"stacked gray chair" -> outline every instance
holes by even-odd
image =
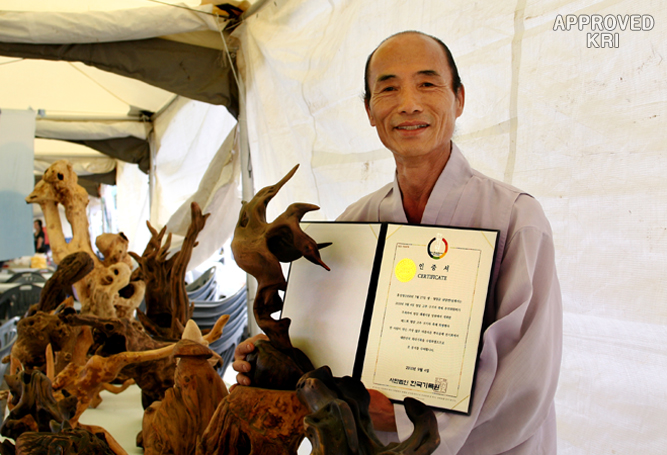
[[[221,376],[233,360],[234,350],[236,346],[241,340],[247,327],[248,318],[247,301],[247,288],[244,286],[233,295],[217,301],[193,300],[194,304],[194,309],[192,317],[202,331],[212,328],[221,315],[228,314],[230,317],[223,330],[222,336],[216,341],[212,343],[209,347],[223,358],[223,366],[218,370]]]
[[[189,300],[194,301],[208,301],[215,300],[217,291],[216,271],[216,267],[214,266],[205,271],[201,276],[191,283],[186,286],[186,290]]]

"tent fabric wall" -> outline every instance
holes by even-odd
[[[116,199],[118,218],[118,230],[124,233],[129,240],[128,250],[142,254],[150,238],[150,232],[146,224],[150,216],[150,205],[148,176],[139,170],[136,164],[118,162],[116,170],[117,194]]]
[[[236,116],[238,112],[238,100],[237,89],[228,61],[223,58],[219,50],[155,38],[133,41],[121,41],[108,43],[48,44],[0,43],[0,55],[34,59],[81,62],[106,71],[140,80],[149,84],[183,96],[213,104],[225,105]]]
[[[197,246],[193,251],[187,270],[192,270],[209,258],[232,236],[241,208],[241,200],[239,192],[240,178],[240,163],[239,154],[235,149],[238,128],[233,128],[214,156],[201,179],[197,191],[174,212],[167,223],[167,231],[173,233],[175,239],[172,243],[173,248],[180,248],[191,222],[191,203],[198,202],[203,214],[210,213],[203,230],[199,233]]]
[[[368,54],[391,33],[414,28],[441,37],[454,53],[466,90],[466,105],[454,138],[474,167],[491,176],[527,190],[541,202],[553,226],[564,305],[564,354],[557,398],[559,454],[643,453],[662,454],[667,446],[667,386],[663,379],[667,366],[667,314],[665,285],[667,234],[667,190],[663,178],[667,164],[664,136],[667,124],[664,113],[667,94],[666,37],[667,5],[651,1],[584,1],[467,3],[432,1],[378,1],[372,2],[308,0],[300,2],[270,2],[235,33],[241,42],[240,67],[246,89],[247,126],[256,189],[276,182],[297,162],[301,169],[269,204],[269,219],[295,200],[319,204],[323,208],[309,217],[333,220],[345,206],[393,178],[393,162],[368,124],[361,99],[364,63]],[[649,30],[603,30],[618,35],[619,47],[602,47],[587,43],[590,29],[553,30],[558,15],[651,16],[656,26]]]
[[[148,142],[148,130],[152,129],[152,123],[145,121],[101,122],[89,121],[85,122],[77,121],[61,121],[41,120],[36,122],[35,138],[58,139],[82,145],[102,153],[107,156],[138,165],[143,172],[148,173],[150,162],[150,146]],[[115,185],[115,174],[113,180],[98,175],[97,179],[104,179],[103,183]],[[106,169],[104,173],[108,173],[115,168],[115,160],[106,160],[114,164],[112,168]]]
[[[50,44],[107,42],[139,40],[166,35],[209,30],[218,30],[219,25],[217,16],[212,13],[213,9],[211,4],[194,7],[179,2],[175,6],[154,3],[147,7],[114,9],[103,11],[90,10],[86,11],[47,11],[43,8],[38,11],[0,11],[0,42],[15,43],[39,43]]]

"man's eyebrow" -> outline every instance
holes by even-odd
[[[384,74],[386,75],[382,75],[377,78],[376,82],[383,82],[397,77],[393,74]]]
[[[417,72],[417,74],[426,76],[439,77],[440,73],[435,70],[429,70],[431,69],[427,70],[422,70]],[[377,83],[386,81],[392,79],[396,78],[396,75],[392,74],[386,74],[378,77],[376,81]]]

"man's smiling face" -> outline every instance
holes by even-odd
[[[376,127],[379,136],[384,145],[393,152],[396,159],[406,163],[415,158],[441,153],[449,153],[456,118],[462,114],[464,102],[464,93],[462,85],[456,94],[452,88],[452,77],[444,51],[437,42],[426,36],[414,33],[396,35],[384,42],[375,52],[370,62],[369,73],[370,99],[366,107],[367,112],[372,126]]]

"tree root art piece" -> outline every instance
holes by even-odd
[[[146,284],[145,300],[146,304],[146,313],[137,312],[138,318],[149,333],[164,340],[176,341],[180,339],[185,325],[192,315],[193,308],[188,299],[185,284],[185,275],[198,234],[204,228],[206,221],[210,214],[203,215],[198,204],[194,202],[191,205],[192,220],[180,251],[167,259],[168,251],[171,244],[171,233],[168,234],[164,246],[162,242],[166,230],[166,226],[158,233],[148,221],[147,224],[152,236],[141,257],[130,251],[131,256],[139,263],[139,269],[136,270],[132,277],[142,279]]]
[[[228,393],[222,379],[207,361],[214,353],[210,349],[194,341],[183,339],[176,344],[173,356],[179,359],[176,370],[174,387],[166,391],[164,399],[159,402],[155,402],[145,411],[143,420],[142,441],[145,455],[169,453],[183,455],[194,455],[197,443],[210,421],[218,405]]]
[[[92,271],[74,284],[78,298],[85,312],[96,309],[95,301],[102,295],[107,302],[100,304],[102,308],[108,308],[108,302],[112,302],[111,309],[115,314],[114,301],[119,299],[118,290],[123,289],[122,299],[130,299],[132,303],[139,303],[143,298],[143,288],[134,286],[126,289],[129,282],[129,273],[121,283],[117,270],[107,270],[115,260],[130,267],[127,251],[126,238],[123,234],[105,234],[98,245],[109,255],[102,264],[93,252],[88,229],[88,220],[86,214],[86,207],[88,203],[88,196],[84,188],[78,185],[78,178],[70,163],[65,160],[59,160],[52,164],[45,172],[42,179],[27,198],[26,202],[40,204],[47,223],[53,257],[56,264],[60,264],[69,254],[80,252],[88,254],[93,261],[94,267]],[[65,215],[72,228],[72,239],[68,244],[65,240],[57,204],[62,204],[65,209]],[[110,290],[108,281],[109,272],[114,276],[114,294],[109,294]]]
[[[299,382],[296,394],[312,413],[304,418],[305,433],[312,445],[312,455],[350,455],[354,454],[383,455],[397,454],[410,455],[427,455],[433,453],[439,445],[440,439],[436,418],[432,410],[419,401],[408,397],[404,401],[406,412],[414,426],[414,431],[408,439],[400,443],[391,443],[385,447],[375,435],[368,410],[370,395],[361,382],[350,377],[334,378],[329,368],[325,366],[304,375]]]
[[[315,241],[302,231],[299,225],[301,218],[308,212],[320,208],[312,204],[296,203],[289,206],[286,211],[269,224],[266,220],[266,207],[270,201],[297,170],[298,164],[277,184],[263,188],[248,202],[242,207],[232,243],[233,254],[239,267],[256,278],[259,283],[253,309],[257,324],[268,336],[270,343],[257,343],[255,352],[246,359],[252,364],[252,383],[258,387],[286,390],[294,390],[298,378],[304,373],[313,369],[313,365],[304,353],[292,346],[288,333],[290,320],[286,318],[278,320],[272,319],[271,314],[282,310],[283,303],[278,293],[286,289],[286,282],[279,262],[289,262],[304,256],[310,261],[329,270],[320,257],[318,249],[327,245],[317,245]]]
[[[295,455],[304,435],[303,419],[309,412],[298,399],[295,391],[282,391],[240,386],[235,386],[230,393],[219,405],[201,439],[196,451],[196,455]]]

